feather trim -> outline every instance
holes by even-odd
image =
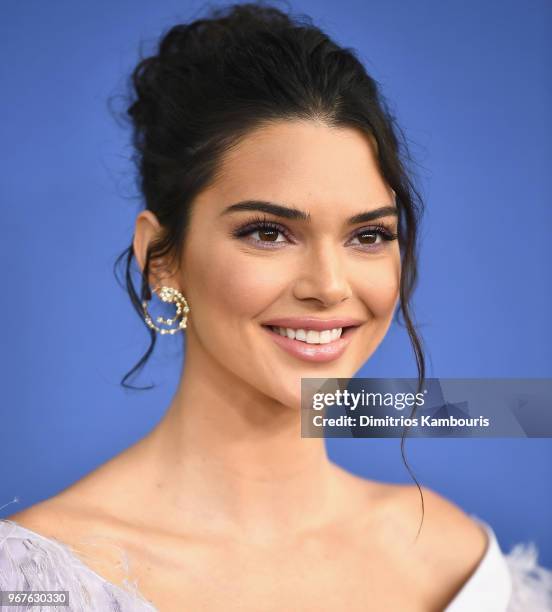
[[[507,612],[552,612],[552,570],[538,564],[538,550],[533,542],[517,543],[505,557],[510,573],[512,581],[512,593]]]
[[[49,606],[48,609],[63,612],[88,612],[95,610],[106,612],[157,612],[155,607],[139,593],[136,582],[125,578],[121,587],[107,581],[97,574],[76,557],[68,546],[56,540],[32,534],[27,530],[21,531],[18,525],[7,520],[0,520],[0,591],[32,590],[65,591],[69,592],[69,606]],[[2,610],[21,612],[22,606],[4,606]]]
[[[50,539],[25,529],[21,530],[17,524],[6,519],[0,519],[0,590],[69,590],[69,606],[50,606],[49,610],[64,612],[89,612],[96,609],[105,612],[158,612],[154,606],[140,594],[135,580],[124,579],[122,587],[108,582],[83,563],[68,546],[54,539]],[[538,552],[534,542],[516,544],[509,554],[504,555],[512,581],[512,593],[506,612],[552,612],[552,571],[538,564]],[[8,606],[1,608],[11,612],[21,612],[21,606]]]

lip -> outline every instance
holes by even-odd
[[[340,327],[360,326],[364,321],[359,319],[349,318],[341,318],[321,319],[313,317],[281,317],[262,322],[262,325],[298,329],[311,329],[317,331],[322,331]]]
[[[359,326],[349,327],[343,331],[341,337],[331,342],[324,344],[310,344],[283,336],[268,327],[269,324],[262,324],[263,328],[277,345],[288,353],[300,359],[311,362],[328,362],[338,359],[344,352]],[[290,321],[290,319],[277,319],[280,321]],[[345,327],[345,325],[334,325],[334,327]],[[286,327],[292,327],[292,325],[286,325]],[[328,329],[328,327],[324,327],[321,329]]]

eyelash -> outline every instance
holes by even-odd
[[[236,238],[243,238],[259,230],[274,230],[279,232],[289,240],[290,236],[286,228],[270,220],[266,217],[261,217],[257,216],[252,219],[245,225],[233,231],[232,236]],[[390,228],[381,223],[358,230],[353,236],[354,238],[367,233],[375,233],[379,235],[385,243],[397,239],[398,234],[392,232]],[[370,245],[354,245],[357,246],[366,247],[367,250],[377,250],[383,246],[383,243]],[[262,243],[267,245],[274,244],[283,244],[279,242],[256,240],[252,241],[256,244]],[[261,248],[273,248],[264,246]]]

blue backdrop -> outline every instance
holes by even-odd
[[[2,90],[2,259],[4,266],[1,445],[0,451],[0,514],[6,516],[56,493],[143,436],[160,419],[173,394],[180,366],[179,338],[164,337],[137,385],[156,383],[154,391],[124,391],[118,381],[146,350],[149,337],[111,273],[113,260],[130,242],[138,209],[128,132],[114,121],[107,108],[108,98],[122,92],[126,77],[137,60],[141,40],[148,51],[162,31],[175,22],[197,16],[204,3],[175,1],[16,2],[4,2],[0,27]],[[306,1],[290,3],[294,10],[306,12],[342,44],[356,48],[371,74],[378,80],[408,138],[427,208],[422,234],[421,280],[414,304],[428,351],[428,377],[552,377],[550,240],[552,221],[549,175],[552,165],[551,4],[548,0],[445,3],[440,1],[342,0],[338,2]],[[552,439],[419,439],[406,441],[407,459],[419,480],[492,524],[504,549],[519,541],[533,540],[539,545],[541,563],[552,567]],[[411,483],[400,456],[399,440],[335,439],[326,441],[332,460],[365,477]],[[364,376],[415,377],[415,364],[405,331],[396,325],[360,373]]]

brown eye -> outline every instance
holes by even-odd
[[[374,244],[377,242],[378,232],[372,231],[366,231],[357,235],[361,244]]]
[[[251,237],[253,243],[260,243],[269,244],[271,243],[278,244],[287,242],[287,236],[285,230],[278,225],[263,221],[250,224],[233,232],[233,235],[237,238]]]
[[[267,229],[261,229],[257,230],[261,241],[276,242],[280,230],[274,229],[269,228]]]
[[[261,248],[274,248],[270,245],[274,245],[277,248],[283,247],[287,244],[293,242],[290,238],[287,228],[268,219],[260,218],[256,218],[247,224],[232,231],[231,234],[234,238],[244,239],[248,242]]]
[[[376,226],[374,227],[361,230],[357,232],[353,238],[359,241],[357,244],[364,246],[368,246],[369,250],[373,250],[382,248],[385,242],[395,240],[398,236],[385,226]]]

